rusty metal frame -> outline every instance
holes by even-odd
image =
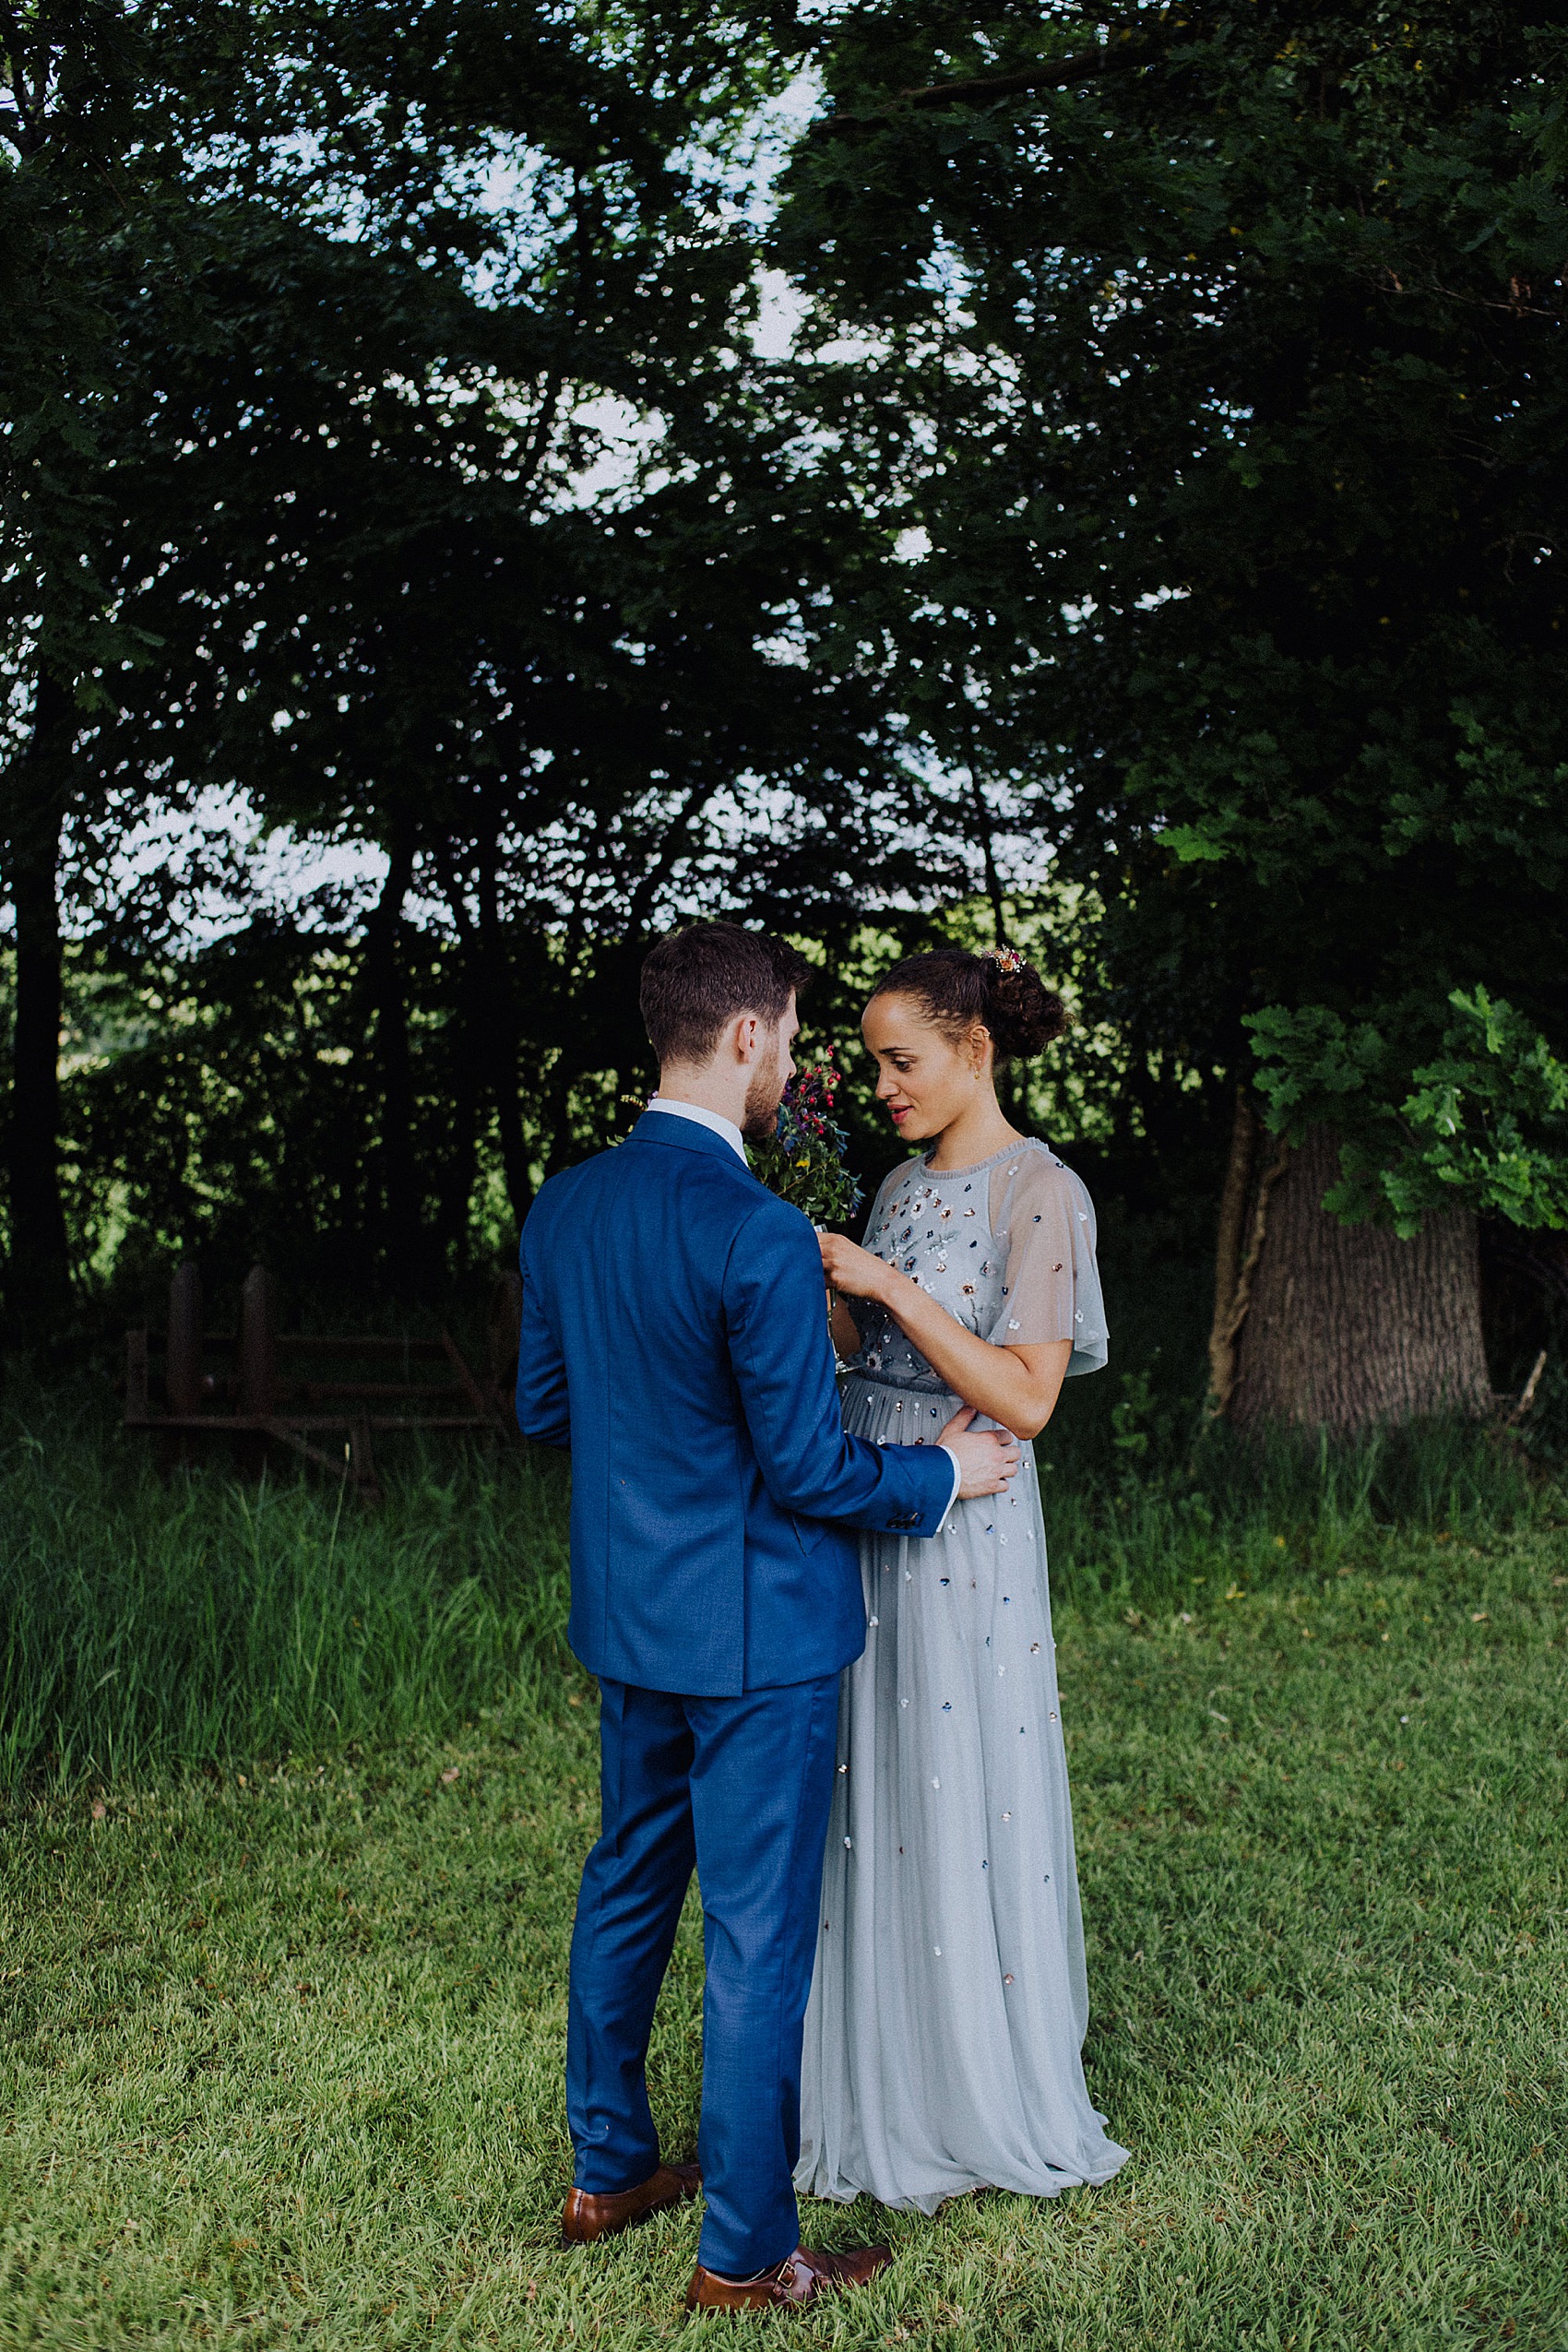
[[[248,1467],[260,1468],[270,1446],[284,1446],[373,1503],[380,1498],[372,1437],[404,1431],[517,1437],[511,1394],[521,1303],[521,1279],[514,1273],[498,1283],[489,1316],[489,1382],[478,1380],[448,1329],[431,1339],[354,1334],[279,1334],[272,1281],[264,1267],[255,1266],[243,1286],[239,1331],[209,1333],[204,1329],[199,1273],[186,1262],[172,1277],[164,1351],[165,1410],[153,1405],[152,1334],[145,1325],[126,1332],[125,1427],[154,1435],[164,1469],[217,1443],[226,1444]],[[446,1381],[312,1380],[298,1368],[301,1357],[388,1355],[445,1364]],[[232,1369],[221,1380],[206,1370],[207,1359],[226,1352]],[[320,1440],[339,1432],[343,1438],[342,1460],[323,1449]],[[462,1410],[434,1409],[447,1400],[461,1400]]]

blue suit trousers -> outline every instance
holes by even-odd
[[[660,2158],[646,2088],[645,2060],[654,2011],[692,1870],[698,1871],[705,1930],[704,2073],[698,2148],[707,2204],[697,2259],[727,2275],[749,2275],[785,2258],[799,2240],[792,2172],[799,2152],[799,2100],[802,2029],[814,1950],[825,1841],[834,1777],[838,1675],[727,1697],[686,1697],[601,1680],[601,1834],[586,1862],[572,1943],[566,2097],[578,2188],[601,2193],[625,2190],[647,2178]]]

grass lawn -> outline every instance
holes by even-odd
[[[1059,1621],[1093,1994],[1090,2085],[1134,2158],[1116,2183],[1047,2204],[995,2196],[935,2219],[808,2205],[805,2233],[831,2246],[885,2233],[897,2258],[884,2284],[817,2316],[698,2322],[688,2335],[842,2346],[1147,2347],[1568,2346],[1568,1936],[1564,1907],[1568,1538],[1542,1522],[1503,1539],[1368,1535],[1332,1567],[1288,1557],[1233,1599],[1223,1572],[1175,1610]],[[562,2252],[553,2234],[568,2168],[561,2086],[566,1941],[577,1867],[595,1829],[594,1699],[588,1682],[552,1674],[540,1698],[321,1762],[128,1779],[15,1802],[4,1820],[0,2344],[86,2351],[144,2345],[636,2346],[673,2337],[697,2230],[689,2212],[602,2250]],[[690,1911],[657,2028],[653,2097],[671,2154],[692,2150],[699,2067],[700,1948]]]

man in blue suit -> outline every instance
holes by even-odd
[[[703,2190],[707,2204],[689,2306],[742,2309],[812,2300],[825,2287],[861,2284],[889,2259],[880,2246],[837,2257],[800,2248],[794,2190],[802,2039],[836,1749],[837,1677],[866,1638],[855,1527],[933,1535],[956,1497],[999,1491],[1016,1467],[1016,1445],[1002,1431],[973,1432],[961,1414],[933,1444],[878,1448],[843,1431],[813,1227],[750,1174],[742,1139],[772,1134],[809,965],[783,943],[729,924],[697,923],[660,942],[643,966],[640,1006],[660,1068],[660,1089],[625,1143],[548,1181],[526,1221],[517,1413],[524,1433],[573,1454],[571,1646],[601,1687],[601,1834],[585,1866],[572,1946],[566,2085],[576,2171],[562,2226],[568,2242],[606,2237]],[[644,2077],[650,2023],[694,1865],[705,1915],[704,2073],[697,2167],[661,2163]]]

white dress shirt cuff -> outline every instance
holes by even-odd
[[[948,1457],[953,1466],[953,1485],[947,1506],[936,1532],[939,1536],[944,1532],[954,1504],[957,1500],[962,1479],[962,1467],[956,1451],[951,1445],[944,1445],[941,1449]]]

